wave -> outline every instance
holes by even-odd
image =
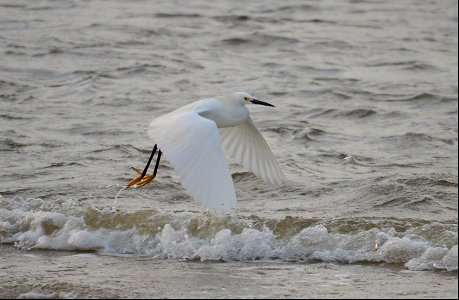
[[[314,141],[316,137],[328,134],[326,131],[320,129],[314,128],[305,128],[301,130],[294,130],[293,133],[294,137],[293,138],[297,140],[303,140],[307,142],[312,141]]]
[[[297,5],[289,5],[277,7],[270,8],[268,9],[260,10],[261,13],[270,13],[289,12],[308,11],[317,10],[318,8],[317,6],[306,4],[301,4]]]
[[[228,38],[220,41],[223,45],[228,46],[243,46],[264,47],[270,45],[277,45],[294,44],[299,42],[299,40],[295,38],[288,37],[275,35],[258,33],[255,33],[250,35],[242,37],[238,37]]]
[[[213,17],[214,20],[219,21],[223,23],[232,23],[243,22],[251,20],[251,19],[249,16],[245,15],[219,15],[221,16],[217,16]]]
[[[393,145],[395,144],[405,146],[410,146],[418,144],[422,144],[422,146],[425,146],[426,142],[438,142],[442,144],[454,145],[458,138],[441,138],[422,133],[408,132],[401,135],[383,137],[384,140]]]
[[[361,119],[365,118],[378,114],[375,110],[363,108],[357,108],[355,109],[348,110],[334,109],[321,109],[317,112],[312,112],[314,113],[310,116],[311,118],[316,117],[323,117],[338,118]]]
[[[202,16],[203,15],[193,13],[191,14],[173,13],[159,13],[155,14],[155,17],[160,18],[201,18]]]
[[[452,95],[440,94],[428,92],[424,92],[408,94],[394,94],[376,93],[368,91],[353,91],[359,94],[366,95],[378,101],[397,102],[415,102],[421,104],[438,104],[449,103],[458,101],[457,95]]]
[[[37,198],[15,198],[8,200],[0,197],[0,234],[2,243],[11,243],[22,250],[42,249],[84,251],[90,251],[105,255],[121,255],[144,256],[166,259],[209,261],[224,261],[277,260],[288,262],[313,262],[318,261],[348,263],[377,263],[404,264],[409,270],[438,270],[457,271],[458,254],[457,239],[457,224],[432,224],[422,221],[394,220],[392,225],[386,220],[363,219],[321,220],[295,218],[288,216],[281,220],[269,220],[256,217],[243,218],[232,215],[217,216],[207,213],[183,212],[165,212],[155,209],[132,212],[121,211],[109,208],[99,209],[92,206],[83,207],[71,200],[50,203]],[[444,236],[440,243],[433,238],[440,233]]]
[[[440,68],[430,64],[419,61],[413,60],[410,60],[406,61],[380,61],[368,63],[367,62],[366,66],[371,67],[395,67],[407,70],[414,70],[412,71],[422,70],[426,71],[431,70],[441,70]]]
[[[25,147],[28,146],[22,143],[21,143],[9,138],[0,138],[0,151],[15,151],[19,148]]]

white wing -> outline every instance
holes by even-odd
[[[148,134],[158,146],[166,158],[174,167],[188,193],[197,201],[212,211],[219,212],[231,210],[236,208],[236,196],[232,179],[229,170],[228,163],[222,151],[217,127],[214,121],[204,118],[192,111],[184,111],[166,115],[152,121],[149,127]]]
[[[243,166],[251,171],[256,175],[260,177],[267,182],[278,185],[285,181],[285,178],[277,162],[265,140],[253,123],[250,116],[246,122],[234,127],[220,128],[220,135],[223,148],[227,151],[228,155],[234,159]]]

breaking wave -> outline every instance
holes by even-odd
[[[185,212],[167,212],[156,210],[144,210],[131,213],[110,208],[82,207],[71,200],[58,202],[51,204],[38,198],[14,198],[7,200],[0,197],[0,234],[2,243],[10,243],[23,250],[40,249],[88,251],[104,255],[148,256],[163,259],[207,261],[223,261],[278,260],[290,262],[304,262],[375,263],[400,264],[411,270],[441,270],[458,271],[457,224],[434,224],[423,221],[409,220],[395,220],[391,222],[379,220],[347,219],[330,221],[301,219],[288,216],[280,220],[261,219],[254,216],[245,218],[232,215],[213,215],[209,213]]]

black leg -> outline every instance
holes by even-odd
[[[153,176],[157,177],[156,176],[159,165],[160,159],[162,154],[161,150],[159,150],[158,155],[155,166]]]
[[[146,175],[146,173],[149,167],[153,157],[157,150],[157,145],[155,144],[149,159],[148,162],[141,175],[141,179],[142,178]],[[159,157],[160,156],[161,150],[159,153]],[[155,166],[155,172],[156,170],[157,166],[156,168]]]

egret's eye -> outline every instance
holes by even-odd
[[[244,97],[244,100],[247,101],[251,101],[250,97]]]

